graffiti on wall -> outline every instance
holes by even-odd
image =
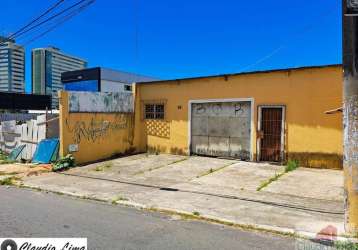
[[[69,92],[69,112],[72,113],[86,112],[99,113],[131,113],[134,111],[133,104],[133,95],[130,93],[113,93],[91,92]]]
[[[84,140],[94,143],[105,139],[122,130],[128,130],[125,141],[132,145],[133,143],[133,115],[117,114],[114,120],[110,121],[103,119],[104,118],[99,119],[94,116],[91,118],[89,122],[83,121],[76,121],[72,125],[68,119],[66,119],[66,126],[68,130],[72,135],[73,143],[80,144]]]
[[[226,103],[219,102],[217,103],[196,103],[193,107],[193,115],[196,116],[222,116],[220,115],[238,117],[249,115],[245,111],[250,109],[250,102],[238,102]]]

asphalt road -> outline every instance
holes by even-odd
[[[88,249],[150,249],[157,250],[180,249],[263,249],[267,250],[274,249],[295,249],[295,239],[277,236],[265,233],[251,232],[244,231],[224,226],[195,221],[185,221],[158,213],[148,212],[130,208],[86,200],[77,199],[70,197],[11,187],[0,186],[0,238],[23,237],[88,237]]]

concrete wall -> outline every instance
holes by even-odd
[[[92,113],[96,112],[101,113],[126,113],[133,112],[133,97],[132,93],[125,93],[121,92],[111,93],[81,92],[77,91],[75,92],[69,92],[69,112],[88,112]]]
[[[342,114],[327,115],[323,112],[342,106],[342,70],[339,65],[319,68],[309,68],[272,72],[203,78],[141,84],[136,85],[136,124],[135,133],[139,138],[140,149],[181,154],[189,154],[189,110],[188,105],[191,100],[252,98],[254,101],[252,129],[254,138],[251,147],[255,160],[257,155],[257,145],[258,105],[285,105],[286,109],[285,124],[285,153],[287,158],[300,160],[301,165],[324,168],[342,168]],[[165,120],[157,121],[143,119],[143,107],[145,102],[164,102],[166,106]]]
[[[95,161],[108,158],[120,154],[126,154],[135,150],[134,139],[134,114],[131,112],[132,106],[129,107],[126,113],[113,112],[105,111],[108,107],[113,108],[112,104],[105,102],[104,106],[98,102],[94,110],[97,112],[89,112],[88,106],[85,113],[80,109],[75,112],[70,112],[69,107],[69,92],[60,91],[60,155],[64,156],[69,153],[73,154],[78,164]],[[92,93],[92,95],[107,95],[104,93]],[[73,94],[71,94],[72,98],[78,100]],[[97,101],[102,99],[97,97]],[[104,109],[100,109],[101,105]]]

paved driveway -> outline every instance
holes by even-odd
[[[316,233],[328,226],[333,225],[341,234],[343,231],[343,179],[341,171],[331,170],[320,170],[300,168],[283,176],[259,191],[256,190],[261,184],[284,170],[283,166],[261,163],[254,163],[225,159],[202,157],[191,157],[172,155],[154,155],[140,154],[131,156],[71,169],[62,174],[51,173],[24,179],[24,184],[33,187],[80,196],[152,208],[189,213],[197,213],[206,218],[211,218],[273,230],[288,232],[303,232]]]
[[[202,157],[190,157],[174,155],[165,155],[167,154],[156,155],[138,154],[140,155],[131,156],[94,164],[89,165],[82,167],[72,169],[67,173],[76,174],[82,174],[95,177],[108,178],[123,179],[143,182],[148,184],[165,185],[171,185],[189,181],[215,172],[221,170],[230,165],[237,163],[237,161],[231,160]]]
[[[245,162],[234,160],[192,156],[192,157],[162,154],[158,155],[141,154],[131,156],[89,165],[72,169],[67,172],[71,174],[83,175],[101,178],[118,179],[122,179],[144,183],[150,185],[159,185],[164,186],[188,183],[196,184],[200,186],[210,186],[220,189],[226,189],[254,191],[264,182],[268,180],[272,177],[284,171],[284,166],[262,163]],[[343,201],[343,178],[342,171],[318,169],[299,168],[296,170],[286,174],[266,187],[260,192],[266,192],[287,195],[327,200],[334,200]]]

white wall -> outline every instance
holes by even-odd
[[[130,85],[132,84],[127,84],[115,81],[106,80],[102,79],[101,82],[101,92],[132,92],[130,91],[126,91],[125,89],[125,85]]]

